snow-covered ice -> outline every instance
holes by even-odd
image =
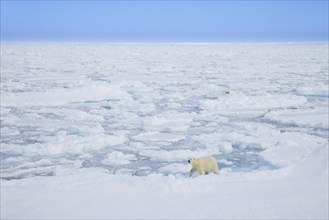
[[[147,219],[187,218],[216,219],[292,219],[328,219],[328,110],[328,43],[243,43],[163,44],[147,43],[143,44],[79,43],[1,43],[1,219],[106,219],[117,218]],[[187,157],[199,157],[212,155],[218,160],[220,174],[188,177],[190,166],[187,162]]]

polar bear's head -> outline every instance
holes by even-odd
[[[196,158],[190,158],[189,156],[188,161],[188,163],[191,163],[193,167],[194,162],[195,164]]]

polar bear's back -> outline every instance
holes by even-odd
[[[217,160],[212,156],[207,156],[209,157],[205,157],[199,158],[200,162],[202,165],[202,166],[206,172],[217,171],[218,171],[218,167]]]

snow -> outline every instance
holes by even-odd
[[[321,129],[325,129],[328,128],[329,124],[329,118],[328,112],[326,107],[318,107],[320,108],[312,109],[285,109],[271,112],[267,113],[265,117],[270,120],[273,121],[277,122],[281,124],[288,124],[296,126],[312,127]]]
[[[90,99],[94,102],[100,101],[108,99],[117,99],[122,97],[129,98],[129,94],[116,85],[110,85],[106,83],[96,83],[88,81],[81,82],[73,88],[60,88],[52,89],[44,91],[19,93],[5,92],[2,94],[3,104],[5,106],[7,105],[11,106],[16,105],[39,106],[37,105],[45,106],[58,105],[65,104],[73,102],[88,102]]]
[[[174,134],[155,132],[150,132],[152,131],[144,133],[134,136],[132,139],[136,141],[144,141],[158,142],[156,141],[165,142],[176,142],[185,138],[184,136],[178,134]]]
[[[102,160],[101,163],[106,164],[122,165],[129,164],[130,162],[130,160],[134,160],[137,158],[132,154],[124,154],[120,152],[114,152],[109,154],[108,154],[106,159]]]
[[[324,43],[281,43],[153,44],[66,43],[1,43],[1,195],[1,219],[117,219],[122,218],[149,219],[328,219],[328,141],[329,137],[328,118],[328,45]],[[188,177],[191,166],[187,161],[187,157],[200,157],[212,155],[218,160],[220,174]]]

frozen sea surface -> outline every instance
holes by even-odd
[[[46,180],[83,173],[88,176],[91,170],[96,170],[114,178],[119,176],[129,182],[145,181],[144,185],[152,187],[152,181],[168,181],[169,192],[185,182],[190,168],[186,158],[214,155],[219,163],[221,179],[252,179],[255,172],[272,178],[269,173],[285,172],[308,158],[317,150],[328,147],[328,45],[324,43],[302,44],[257,43],[253,44],[130,44],[82,43],[1,43],[1,173],[2,185],[10,187],[16,180],[18,184],[45,176]],[[8,207],[3,217],[23,217],[13,214]],[[193,190],[205,182],[198,180]],[[219,217],[208,215],[200,215],[196,217]],[[210,182],[214,182],[214,176],[210,176]],[[320,168],[328,171],[325,164]],[[10,203],[6,198],[1,203]],[[161,187],[153,190],[164,191]],[[320,186],[328,186],[326,181]]]

